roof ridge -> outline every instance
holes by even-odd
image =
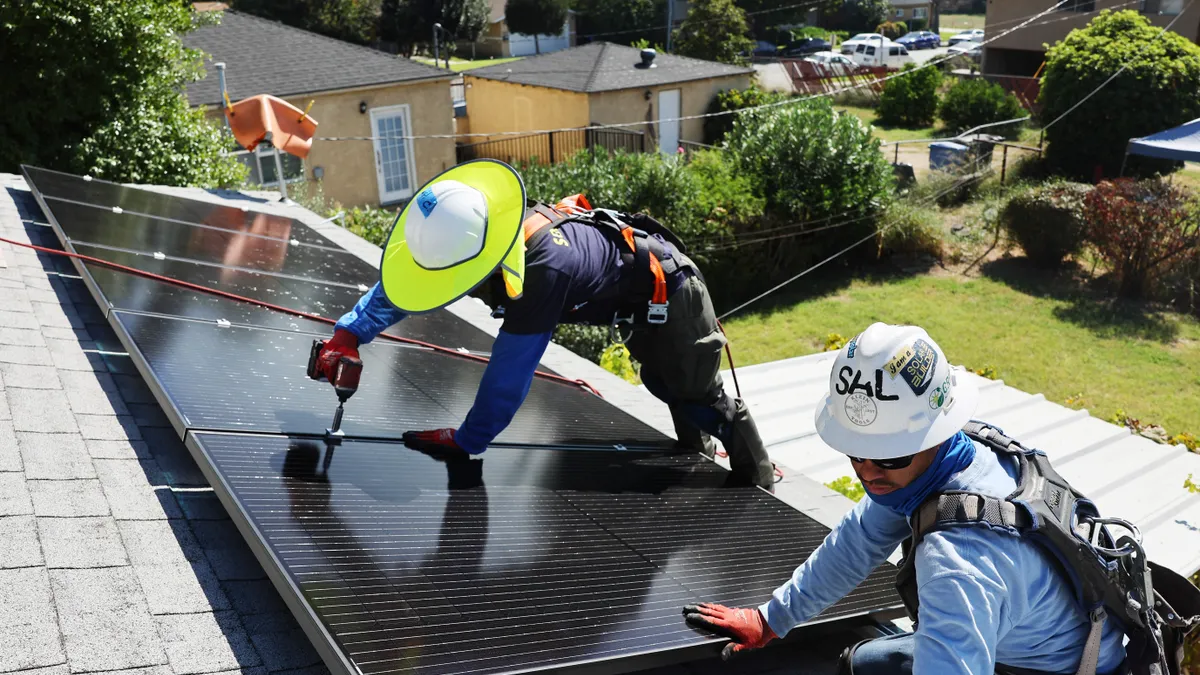
[[[600,48],[596,58],[593,63],[591,71],[582,88],[584,92],[590,92],[592,86],[600,69],[600,64],[603,63],[604,57],[610,43],[606,41],[599,41]]]
[[[221,12],[234,14],[257,21],[267,23],[290,31],[297,32],[345,47],[368,52],[378,57],[399,61],[402,57],[375,49],[370,47],[334,38],[287,24],[281,21],[269,19],[239,10],[228,9]],[[431,66],[405,57],[404,60],[415,66],[426,69],[433,70],[447,77],[454,77],[454,73],[443,73],[442,69]]]

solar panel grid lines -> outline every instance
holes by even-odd
[[[820,541],[825,530],[758,489],[722,489],[724,471],[697,456],[523,448],[492,448],[479,459],[444,464],[393,443],[354,441],[328,453],[319,443],[286,438],[201,434],[192,436],[227,478],[242,508],[318,612],[321,620],[364,673],[490,673],[542,668],[572,668],[591,661],[666,649],[689,650],[713,641],[682,623],[681,606],[699,600],[759,604]],[[869,613],[892,593],[890,575],[882,568],[860,589],[817,621]],[[756,542],[741,534],[747,521],[767,514],[781,516],[782,537]],[[655,535],[648,527],[654,520],[666,523],[665,532],[687,522],[696,523],[671,539]]]

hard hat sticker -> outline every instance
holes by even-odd
[[[930,394],[928,400],[930,408],[935,410],[942,407],[950,393],[951,389],[951,378],[948,374],[941,385],[933,390]]]
[[[884,369],[890,374],[893,380],[898,375],[904,379],[915,394],[920,395],[926,391],[931,383],[937,362],[937,354],[933,346],[926,341],[918,338],[910,345],[906,345],[902,348],[884,365]]]
[[[418,195],[417,200],[417,204],[424,217],[428,218],[438,202],[437,198],[431,189],[427,188]]]
[[[858,426],[869,426],[876,420],[878,411],[876,403],[869,397],[862,393],[854,393],[845,399],[844,407],[847,418],[853,423]]]

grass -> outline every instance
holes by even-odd
[[[975,29],[983,29],[985,26],[985,14],[941,14],[939,21],[939,27],[941,31],[952,31],[957,32],[962,30]]]
[[[739,364],[759,363],[821,351],[829,332],[851,337],[875,321],[921,325],[943,348],[952,362],[974,368],[992,365],[1005,382],[1024,391],[1044,393],[1047,399],[1064,405],[1068,397],[1083,399],[1071,406],[1088,408],[1092,414],[1106,419],[1120,409],[1145,422],[1161,424],[1172,434],[1200,431],[1200,323],[1191,318],[1168,313],[1115,310],[1086,294],[1072,297],[1061,280],[1039,278],[1040,273],[1024,268],[1023,257],[984,264],[985,276],[968,280],[936,275],[852,281],[840,288],[790,304],[731,319],[724,324]]]
[[[519,60],[524,57],[469,60],[452,57],[450,60],[450,71],[459,72],[493,65],[497,65],[514,61]],[[432,58],[417,56],[413,56],[412,60],[431,65],[435,65]],[[444,65],[444,60],[438,62]]]
[[[854,115],[865,123],[874,127],[874,134],[881,140],[885,142],[941,138],[950,135],[942,129],[936,129],[932,127],[919,129],[908,129],[897,127],[880,127],[876,121],[877,115],[875,109],[850,106],[836,106],[837,111]]]

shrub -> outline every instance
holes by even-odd
[[[849,35],[844,31],[834,31],[816,26],[806,26],[790,30],[790,39],[794,41],[806,38],[816,38],[829,40],[832,35],[839,33],[844,33],[839,39],[844,39]]]
[[[865,489],[862,485],[856,478],[849,476],[844,476],[824,484],[825,486],[835,491],[840,493],[853,501],[858,502],[865,496]]]
[[[1120,70],[1125,71],[1061,122],[1046,129],[1047,161],[1058,170],[1085,180],[1117,175],[1129,139],[1160,131],[1200,117],[1200,47],[1176,32],[1163,32],[1135,10],[1103,11],[1085,28],[1076,30],[1048,50],[1039,98],[1042,119],[1054,120]],[[1130,156],[1124,175],[1143,177],[1170,169],[1175,163],[1164,160]]]
[[[1017,98],[998,84],[993,84],[981,78],[960,79],[947,91],[938,108],[938,115],[950,131],[958,133],[981,125],[1023,117],[1026,113]],[[991,128],[987,131],[1013,138],[1019,135],[1022,124],[1018,123]]]
[[[924,18],[913,18],[908,21],[908,28],[910,32],[924,31],[928,29],[928,20]]]
[[[943,251],[942,229],[938,212],[930,206],[921,206],[906,200],[897,200],[888,206],[882,219],[882,224],[888,228],[880,242],[880,253],[919,255],[927,255],[941,260]]]
[[[1084,243],[1086,226],[1083,214],[1084,200],[1091,188],[1085,184],[1063,182],[1039,186],[1014,195],[1001,210],[1000,215],[1002,226],[1017,242],[1033,262],[1046,267],[1058,267],[1065,257],[1078,253]]]
[[[755,86],[744,89],[731,89],[719,92],[709,104],[708,114],[740,110],[764,105],[785,99],[786,95],[780,93],[768,92]],[[712,117],[706,117],[704,121],[704,132],[705,142],[709,144],[719,144],[732,127],[738,113]]]
[[[737,120],[727,139],[728,151],[732,152],[742,172],[757,188],[775,214],[799,222],[883,207],[888,200],[892,183],[891,169],[870,129],[853,115],[835,115],[828,99],[814,100],[746,113]]]
[[[937,111],[938,103],[937,92],[943,77],[937,68],[915,68],[911,63],[904,68],[904,74],[887,81],[880,96],[878,111],[878,121],[882,124],[913,128],[926,127],[933,123]]]
[[[599,363],[603,353],[610,344],[610,340],[607,327],[598,326],[567,324],[561,324],[556,329],[552,338],[554,342],[566,348],[576,354],[594,363]]]
[[[1084,215],[1088,223],[1088,239],[1110,267],[1118,284],[1118,293],[1121,297],[1133,299],[1141,298],[1153,289],[1152,282],[1175,260],[1193,254],[1200,245],[1200,233],[1191,196],[1183,190],[1158,180],[1135,181],[1130,178],[1099,184],[1086,198]]]
[[[724,150],[704,150],[692,154],[687,168],[697,182],[698,192],[695,196],[698,216],[706,220],[711,227],[705,228],[708,233],[720,233],[728,228],[747,223],[764,215],[765,198],[756,192],[754,184],[748,175],[738,172],[736,164],[728,158]]]
[[[640,379],[637,368],[626,345],[613,343],[603,350],[599,360],[599,365],[608,371],[633,384],[640,384]]]
[[[897,39],[908,32],[908,26],[903,22],[893,22],[885,21],[876,27],[875,32],[883,35],[887,38],[893,40]]]

